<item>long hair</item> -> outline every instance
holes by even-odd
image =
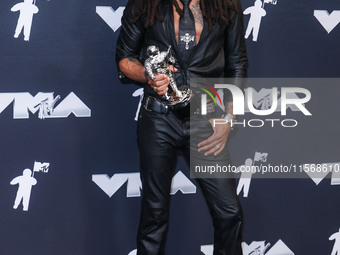
[[[228,25],[231,19],[232,13],[236,8],[232,0],[200,0],[200,4],[203,17],[207,20],[210,29],[216,22],[223,24]],[[132,20],[133,23],[137,21],[142,15],[145,15],[145,27],[152,26],[154,25],[155,19],[160,22],[164,21],[159,12],[160,8],[160,4],[161,0],[134,0],[134,16]],[[177,0],[169,0],[175,7],[180,16],[184,15],[183,14],[183,10],[178,6]]]

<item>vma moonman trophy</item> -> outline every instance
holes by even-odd
[[[165,51],[160,52],[158,47],[154,46],[149,46],[147,50],[147,55],[150,57],[145,61],[144,65],[147,73],[151,79],[155,79],[155,73],[167,75],[170,79],[169,85],[171,89],[163,96],[168,102],[170,105],[186,106],[189,102],[192,96],[192,91],[185,85],[178,87],[175,80],[171,70],[170,69],[169,65],[175,63],[175,60],[170,51],[171,50],[171,46]]]

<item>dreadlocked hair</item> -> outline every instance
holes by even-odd
[[[228,25],[232,17],[232,13],[236,8],[232,0],[199,0],[200,2],[202,14],[207,21],[210,29],[214,24],[218,23]],[[154,25],[155,19],[160,22],[164,21],[160,14],[160,4],[161,0],[134,0],[134,16],[131,22],[134,23],[143,15],[145,15],[145,23],[144,25],[146,28]],[[184,15],[183,14],[183,10],[179,7],[177,0],[169,0],[175,7],[180,16]]]

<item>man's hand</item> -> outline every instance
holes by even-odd
[[[170,80],[168,76],[164,74],[155,74],[155,78],[153,80],[148,77],[148,83],[154,90],[158,95],[163,95],[167,93],[168,89],[168,87]]]
[[[210,137],[203,141],[198,144],[198,150],[199,152],[203,151],[207,151],[203,154],[206,156],[213,154],[215,156],[221,153],[225,147],[231,128],[230,123],[222,124],[216,124],[214,128],[214,120],[213,118],[209,120],[213,128],[214,132]]]
[[[153,80],[148,77],[148,84],[154,89],[157,94],[161,96],[166,94],[168,90],[168,86],[170,82],[170,78],[167,75],[163,74],[155,74],[155,78]],[[177,72],[178,70],[176,67],[175,69],[172,65],[169,67],[172,72]]]

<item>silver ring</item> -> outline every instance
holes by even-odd
[[[217,148],[220,149],[220,145],[216,145]]]

